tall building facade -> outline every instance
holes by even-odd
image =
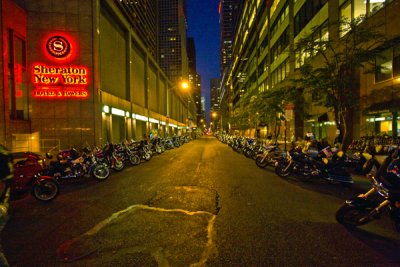
[[[220,24],[220,72],[222,77],[225,70],[230,66],[232,59],[232,51],[235,32],[237,21],[240,14],[240,9],[242,1],[238,0],[221,0],[219,4]]]
[[[128,0],[126,1],[114,1],[119,8],[121,12],[129,22],[132,27],[134,31],[143,42],[150,54],[156,59],[158,59],[158,19],[157,21],[158,8],[157,7],[158,1],[152,0],[144,0],[138,1]]]
[[[197,124],[200,124],[200,121],[202,117],[201,102],[201,78],[199,74],[197,73],[196,60],[196,51],[194,38],[188,38],[187,43],[187,47],[189,71],[189,79],[191,86],[191,95],[193,99],[195,108],[194,112],[196,115],[196,120]]]
[[[0,13],[0,50],[0,85],[0,142],[14,151],[45,151],[51,147],[68,148],[72,146],[79,148],[83,145],[101,145],[107,142],[119,142],[125,139],[133,139],[140,140],[152,133],[162,136],[176,134],[186,130],[187,103],[183,99],[182,94],[164,73],[139,34],[135,31],[128,13],[121,10],[121,1],[105,0],[100,1],[94,0],[83,1],[75,0],[64,1],[48,0],[0,0],[1,8]]]
[[[240,16],[233,46],[232,63],[227,76],[221,87],[229,97],[224,97],[225,106],[231,107],[231,114],[239,112],[240,100],[243,96],[253,96],[274,88],[278,89],[289,84],[290,79],[299,75],[298,69],[310,55],[294,49],[300,39],[314,33],[316,39],[340,40],[338,23],[339,18],[353,19],[361,15],[365,16],[367,21],[381,25],[380,31],[388,41],[385,46],[374,48],[382,51],[382,57],[377,58],[375,64],[383,73],[386,68],[388,76],[382,73],[365,73],[361,70],[355,82],[360,84],[359,108],[353,118],[352,130],[353,138],[368,134],[397,133],[397,113],[400,109],[400,95],[396,92],[400,90],[400,76],[399,48],[400,30],[398,26],[400,18],[396,13],[400,10],[400,2],[391,0],[374,1],[370,0],[364,1],[347,0],[293,1],[286,0],[264,1],[251,0],[244,2],[243,11]],[[312,131],[319,138],[323,138],[332,141],[336,134],[336,126],[331,112],[315,104],[311,99],[302,106],[294,107],[295,115],[288,128],[293,131],[296,137],[304,137],[304,131]],[[301,115],[305,109],[311,118],[306,119]]]
[[[210,81],[210,107],[211,111],[219,111],[220,109],[220,100],[219,102],[220,96],[220,79],[218,78],[212,78]]]
[[[221,0],[219,4],[220,24],[220,83],[221,87],[219,91],[219,99],[220,103],[219,104],[221,124],[222,128],[228,128],[228,120],[231,109],[232,111],[232,106],[229,99],[230,95],[226,91],[226,89],[224,85],[227,81],[228,76],[230,67],[232,62],[233,45],[235,37],[236,28],[243,5],[243,1],[237,0]]]
[[[187,23],[186,0],[158,0],[159,16],[159,60],[161,68],[163,69],[171,81],[177,83],[181,80],[188,80],[188,67],[187,44]]]

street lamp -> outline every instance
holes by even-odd
[[[186,118],[187,124],[187,128],[190,127],[190,118],[189,113],[191,98],[190,91],[189,93],[190,88],[190,84],[186,81],[181,81],[180,86],[183,91],[187,91],[188,96],[187,94],[186,98],[187,96],[187,114]]]
[[[167,88],[168,91],[167,96],[166,102],[167,100],[167,107],[166,126],[166,134],[169,135],[169,129],[170,111],[171,108],[170,103],[171,99],[169,98],[171,97],[170,92],[175,91],[175,92],[180,91],[188,91],[190,87],[189,83],[186,81],[183,80],[179,82],[174,86],[170,87]],[[188,103],[187,105],[189,106],[189,96],[187,99]]]
[[[189,88],[189,83],[185,81],[182,81],[181,84],[180,83],[182,89],[184,90],[188,90]]]
[[[222,131],[222,114],[220,113],[218,122],[217,119],[218,117],[218,112],[214,111],[211,115],[215,123],[216,122],[217,122],[219,123],[215,125],[217,125],[217,130],[218,128],[219,126],[219,131]]]

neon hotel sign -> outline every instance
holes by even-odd
[[[62,65],[48,65],[40,63],[37,63],[32,65],[32,80],[34,87],[32,93],[33,97],[44,98],[84,98],[88,97],[87,85],[89,81],[88,70],[85,66]],[[68,39],[63,36],[56,35],[47,39],[45,48],[47,54],[51,60],[63,63],[71,58],[73,49]]]

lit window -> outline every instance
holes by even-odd
[[[369,11],[371,14],[375,13],[379,10],[384,6],[385,0],[369,0]]]
[[[375,82],[379,82],[391,79],[393,76],[393,60],[392,62],[393,56],[393,47],[382,52],[376,59],[376,67],[375,78]]]
[[[365,16],[366,14],[366,1],[364,0],[354,0],[354,14],[353,18],[356,18],[361,16]]]
[[[27,81],[26,64],[27,66],[26,57],[26,42],[22,39],[15,35],[11,29],[9,32],[8,59],[8,65],[10,68],[8,72],[9,103],[10,119],[17,120],[28,120],[28,102]]]
[[[345,20],[350,21],[352,17],[351,16],[351,2],[352,1],[348,0],[340,7],[340,15],[341,19]],[[340,30],[340,35],[341,37],[345,35],[350,29],[349,29],[348,25],[343,25]]]

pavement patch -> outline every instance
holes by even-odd
[[[152,206],[169,209],[180,209],[192,211],[205,211],[213,214],[217,214],[220,208],[219,205],[219,197],[217,192],[208,188],[204,187],[192,186],[173,186],[167,187],[160,191],[148,202],[149,206]]]
[[[214,242],[215,238],[214,225],[218,209],[218,194],[214,191],[203,188],[188,186],[169,187],[150,201],[151,206],[147,205],[133,205],[124,210],[115,213],[95,226],[85,233],[60,245],[57,251],[59,257],[62,262],[68,262],[68,266],[184,266],[204,266],[208,260],[215,257],[217,253],[216,247]]]

